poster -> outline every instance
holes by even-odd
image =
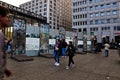
[[[78,40],[78,45],[83,45],[83,41]]]
[[[39,38],[26,38],[26,50],[39,50]]]
[[[26,28],[26,50],[39,50],[40,44],[40,28],[37,26],[32,26],[28,25]]]
[[[91,41],[87,41],[87,45],[91,45]]]
[[[49,45],[52,44],[50,45],[55,45],[56,44],[56,40],[54,39],[49,39]]]

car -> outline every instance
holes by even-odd
[[[110,43],[110,49],[117,49],[118,46],[117,43]]]

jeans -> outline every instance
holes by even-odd
[[[62,48],[62,56],[66,56],[65,55],[66,48]]]
[[[55,50],[53,55],[55,62],[60,63],[59,54],[59,52]]]
[[[104,53],[106,58],[107,56],[108,58],[109,53],[108,49],[107,51],[106,49]]]

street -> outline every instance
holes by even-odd
[[[120,80],[120,57],[118,55],[117,50],[110,50],[110,52],[109,57],[104,57],[103,51],[98,54],[89,53],[85,54],[75,54],[74,58],[75,64],[76,66],[67,70],[65,68],[68,63],[68,57],[64,58],[61,57],[60,60],[60,66],[56,66],[55,67],[53,58],[36,57],[32,57],[35,59],[33,61],[19,62],[16,61],[8,58],[8,65],[7,63],[8,68],[12,70],[13,74],[13,76],[7,78],[5,77],[6,80]]]

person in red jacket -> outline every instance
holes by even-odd
[[[5,43],[5,39],[4,35],[2,31],[3,28],[11,26],[10,25],[9,13],[9,9],[8,9],[4,7],[0,6],[0,80],[3,80],[4,76],[5,73],[7,77],[8,75],[8,78],[11,74],[12,75],[11,71],[7,69],[6,64],[6,54]]]

